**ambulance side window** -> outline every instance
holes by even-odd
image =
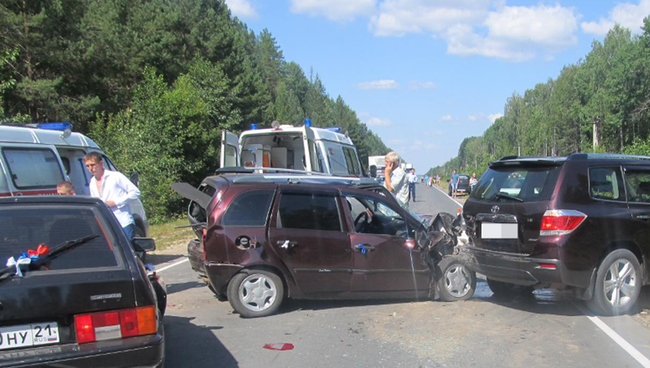
[[[5,161],[8,165],[9,177],[17,189],[28,189],[51,188],[55,187],[60,182],[65,180],[56,155],[52,150],[44,148],[4,148],[2,151]]]

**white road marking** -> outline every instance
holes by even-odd
[[[646,357],[629,343],[605,323],[597,317],[588,315],[589,313],[582,308],[575,305],[582,313],[608,336],[622,348],[631,356],[645,368],[650,368],[650,360]]]
[[[448,194],[439,188],[438,187],[437,185],[433,185],[433,187],[441,192],[448,198],[457,204],[458,206],[462,208],[463,206],[463,205],[451,197],[448,196]]]
[[[181,260],[169,265],[156,270],[156,272],[161,272],[171,268],[189,261],[189,258],[185,258]]]

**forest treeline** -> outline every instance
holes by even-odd
[[[276,120],[284,124],[300,125],[309,116],[314,126],[340,126],[353,140],[364,164],[368,155],[385,154],[388,150],[380,138],[366,127],[341,97],[330,98],[319,76],[311,71],[306,75],[299,65],[284,59],[281,49],[272,35],[266,29],[256,34],[230,12],[223,0],[4,0],[0,6],[0,124],[57,121],[71,121],[76,131],[88,134],[106,151],[123,173],[138,172],[147,215],[156,223],[182,211],[182,199],[171,191],[170,183],[186,181],[196,185],[217,167],[221,129],[227,129],[238,133],[256,122],[259,127],[268,127]]]
[[[503,115],[499,118],[479,137],[466,138],[461,144],[457,156],[441,166],[433,168],[428,172],[448,175],[455,169],[465,173],[484,173],[488,163],[505,156],[562,156],[577,152],[602,152],[650,155],[650,18],[645,18],[642,34],[633,36],[629,30],[617,25],[608,32],[603,42],[593,41],[591,50],[585,58],[572,65],[565,66],[558,77],[537,85],[523,94],[514,93],[506,102]]]

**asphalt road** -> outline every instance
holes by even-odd
[[[529,297],[506,300],[495,298],[483,280],[479,280],[477,292],[471,300],[452,303],[425,301],[287,301],[277,315],[256,319],[244,319],[233,313],[229,303],[218,301],[202,281],[198,280],[187,262],[178,263],[174,260],[158,267],[168,286],[168,307],[165,322],[167,367],[487,367],[650,367],[650,332],[635,316],[603,317],[590,316],[583,303],[557,291],[539,290]],[[418,202],[410,204],[414,212],[435,214],[441,211],[455,213],[459,206],[439,190],[417,185]],[[281,351],[263,348],[268,344],[292,344],[294,349]]]

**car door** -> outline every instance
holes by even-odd
[[[349,236],[350,246],[353,251],[353,271],[351,285],[351,291],[358,292],[399,292],[424,291],[428,290],[430,278],[429,269],[421,259],[419,248],[411,249],[406,246],[406,242],[415,225],[409,223],[401,208],[395,203],[378,195],[365,195],[348,193],[342,197],[352,222],[352,229]]]
[[[343,228],[339,199],[335,190],[311,191],[302,191],[286,186],[281,186],[279,199],[275,205],[269,233],[270,245],[291,273],[298,287],[303,294],[334,293],[345,292],[349,290],[352,261],[352,254],[349,244],[348,235]]]
[[[220,168],[229,167],[235,167],[240,166],[240,156],[239,139],[237,135],[233,133],[226,130],[222,130],[222,134],[220,156]]]

